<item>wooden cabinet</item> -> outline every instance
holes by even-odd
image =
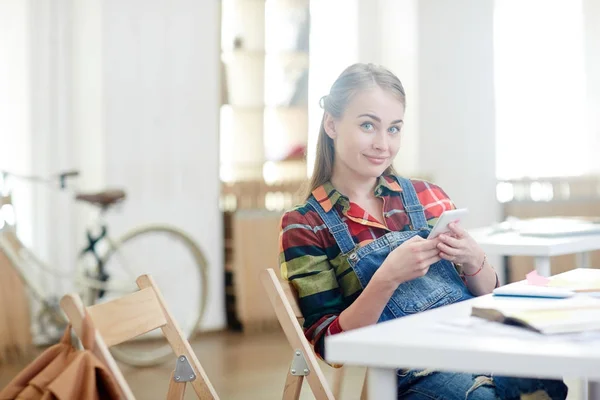
[[[243,327],[244,332],[250,332],[271,329],[278,326],[277,319],[259,278],[260,272],[267,268],[272,268],[279,274],[279,231],[282,212],[261,210],[239,210],[234,213],[232,219],[234,253],[233,258],[233,272],[237,317]]]
[[[248,332],[277,329],[279,325],[262,285],[259,280],[259,272],[267,268],[272,268],[279,274],[279,234],[281,218],[285,210],[289,209],[295,204],[301,203],[304,197],[301,189],[304,183],[300,181],[274,185],[268,185],[262,181],[223,184],[221,204],[224,218],[225,268],[227,319],[229,329]]]

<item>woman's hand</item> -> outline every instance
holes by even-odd
[[[406,241],[390,253],[375,274],[374,278],[393,284],[396,287],[402,283],[425,275],[428,271],[430,266],[436,262],[440,261],[439,250],[437,249],[438,239],[428,240],[419,236],[415,236]]]
[[[445,233],[438,236],[440,243],[436,246],[439,249],[441,258],[463,266],[463,270],[468,274],[475,273],[482,265],[484,261],[485,253],[474,239],[461,227],[456,222],[452,222],[447,226],[451,229],[451,234]]]

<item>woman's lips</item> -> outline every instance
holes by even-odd
[[[384,164],[387,159],[387,157],[376,157],[364,155],[364,156],[367,160],[373,164],[377,165],[381,165]]]

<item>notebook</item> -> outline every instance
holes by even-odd
[[[510,284],[494,289],[493,294],[497,296],[528,297],[553,298],[566,298],[571,297],[579,293],[585,293],[589,295],[600,295],[600,269],[582,269],[572,272],[567,276],[558,275],[554,277],[549,278],[541,276],[534,270],[526,275],[526,280]]]
[[[547,335],[595,331],[600,331],[600,300],[586,297],[582,298],[561,300],[549,302],[535,306],[523,307],[516,307],[512,305],[499,305],[491,308],[479,307],[473,307],[471,315],[479,318],[525,329]]]
[[[556,298],[558,299],[571,297],[575,295],[575,292],[566,288],[554,287],[537,286],[524,283],[516,283],[497,288],[493,290],[493,295],[496,296],[521,297],[544,298]]]

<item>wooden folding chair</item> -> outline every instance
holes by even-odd
[[[121,389],[124,399],[135,399],[114,359],[110,353],[109,347],[125,342],[159,327],[177,356],[177,366],[171,375],[167,399],[183,399],[186,383],[190,383],[199,399],[218,399],[216,392],[187,340],[168,310],[163,297],[151,276],[143,274],[135,280],[140,290],[108,302],[91,306],[86,308],[77,294],[66,295],[62,298],[60,304],[77,335],[82,338],[82,322],[86,313],[90,316],[96,331],[94,354],[107,365]]]
[[[344,368],[334,368],[333,391],[330,387],[318,363],[316,355],[311,345],[305,337],[302,327],[303,316],[300,309],[296,292],[292,285],[287,281],[280,279],[272,268],[261,271],[261,279],[277,317],[294,352],[292,361],[285,384],[283,396],[283,400],[298,400],[304,378],[306,378],[316,400],[326,399],[331,400],[340,399]],[[367,381],[365,377],[365,381],[361,395],[362,400],[366,399]]]

